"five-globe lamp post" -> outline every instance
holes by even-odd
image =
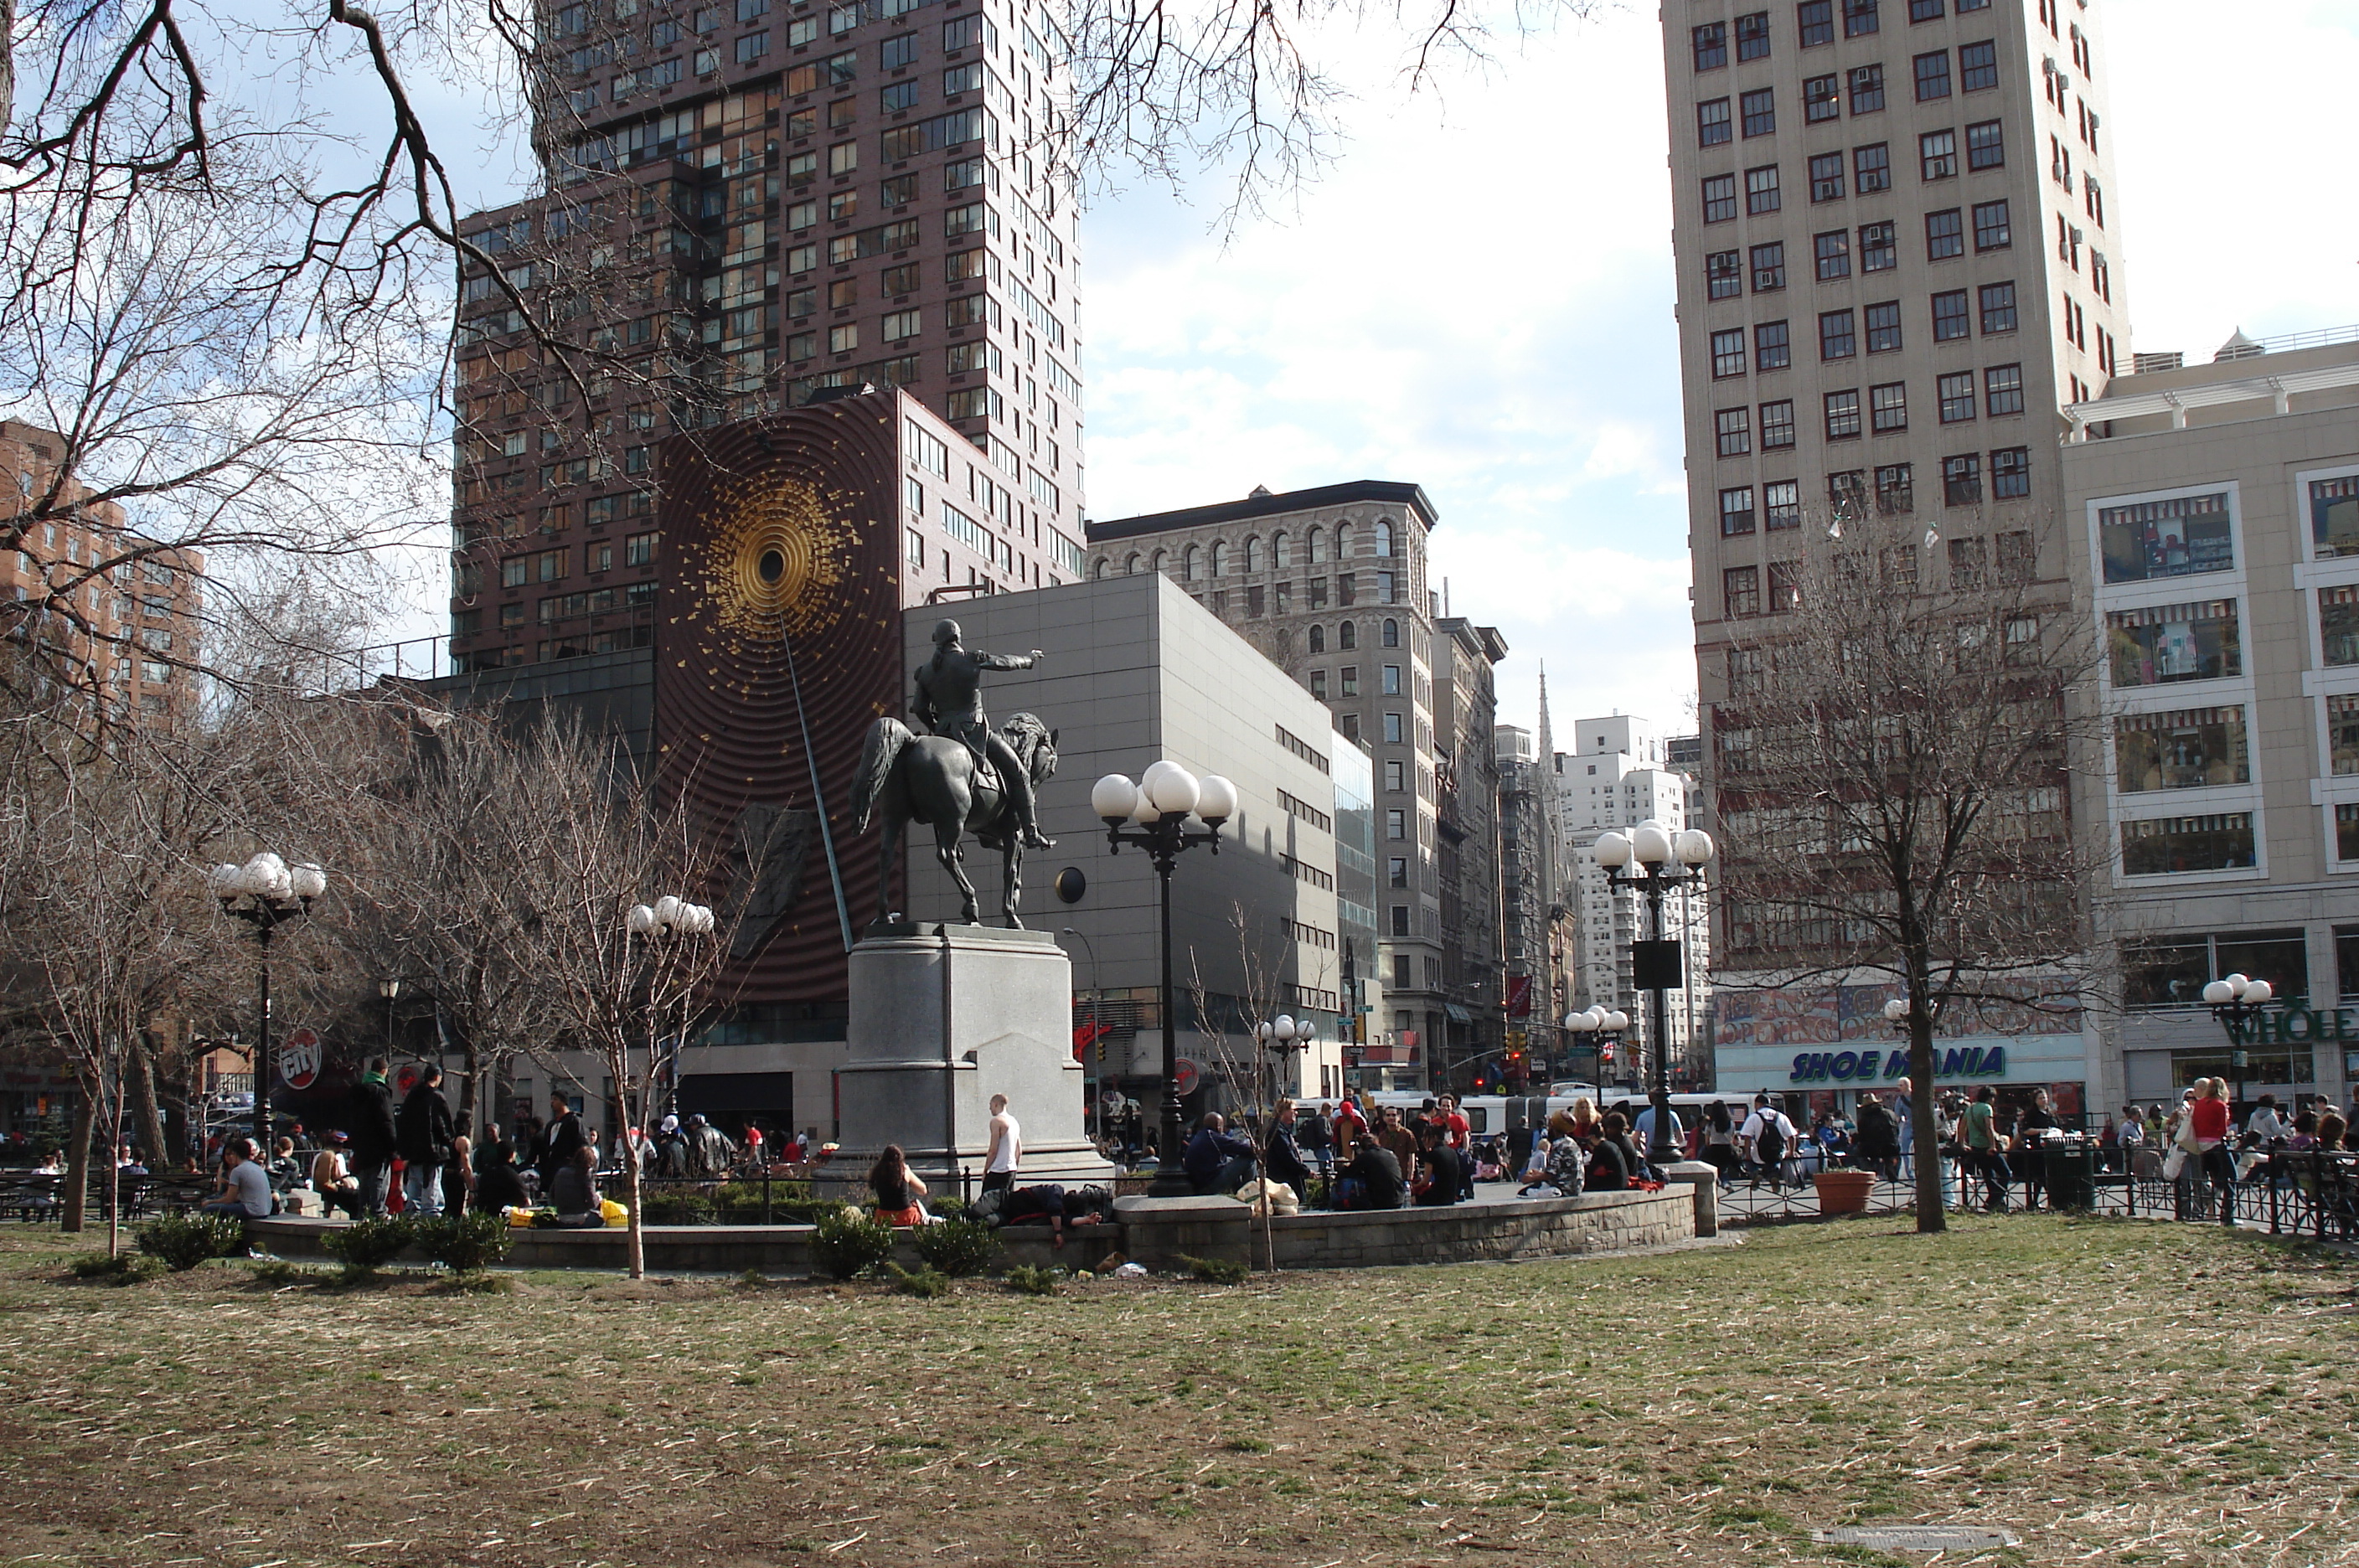
[[[283,922],[308,915],[312,900],[325,894],[326,876],[319,866],[303,862],[290,867],[277,853],[259,852],[243,866],[219,865],[207,873],[208,885],[226,914],[249,923],[257,938],[257,1036],[252,1058],[255,1137],[258,1149],[266,1153],[271,1145],[270,1094],[272,1030],[269,952],[275,929]]]
[[[2236,1081],[2236,1104],[2244,1102],[2248,1063],[2248,1025],[2256,1020],[2263,1007],[2274,998],[2274,987],[2265,980],[2252,979],[2238,972],[2211,982],[2203,988],[2202,1000],[2212,1007],[2214,1018],[2225,1027],[2231,1042],[2232,1066]]]
[[[1167,759],[1151,765],[1136,783],[1122,774],[1103,776],[1092,789],[1093,810],[1107,825],[1110,854],[1127,843],[1144,849],[1159,876],[1161,970],[1159,1002],[1163,1032],[1162,1072],[1164,1090],[1159,1126],[1158,1168],[1148,1195],[1184,1198],[1191,1191],[1183,1171],[1171,931],[1171,872],[1181,852],[1206,844],[1218,855],[1221,827],[1235,813],[1238,798],[1234,784],[1216,774],[1200,779]],[[1190,811],[1201,822],[1199,832],[1188,828]]]
[[[1648,909],[1647,938],[1633,942],[1633,984],[1650,994],[1649,1039],[1653,1081],[1649,1097],[1654,1109],[1657,1137],[1649,1140],[1648,1158],[1655,1160],[1657,1146],[1669,1148],[1676,1159],[1685,1154],[1671,1143],[1674,1123],[1669,1104],[1667,1002],[1668,991],[1685,988],[1683,942],[1663,937],[1663,901],[1671,889],[1702,882],[1716,848],[1711,836],[1699,829],[1674,833],[1652,819],[1638,823],[1628,835],[1610,831],[1598,838],[1593,850],[1612,888],[1637,888],[1645,895]]]
[[[1591,1051],[1596,1086],[1602,1091],[1604,1081],[1603,1068],[1604,1053],[1616,1044],[1630,1022],[1627,1013],[1619,1009],[1608,1009],[1601,1006],[1593,1006],[1587,1009],[1568,1015],[1563,1023],[1578,1045]]]

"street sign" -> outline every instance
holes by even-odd
[[[1175,1080],[1179,1095],[1183,1098],[1193,1093],[1198,1086],[1201,1072],[1199,1065],[1191,1060],[1183,1057],[1175,1060]]]
[[[282,1043],[277,1057],[279,1077],[288,1087],[297,1090],[308,1089],[316,1082],[322,1063],[321,1040],[315,1030],[300,1027],[289,1034]]]
[[[397,1096],[405,1098],[419,1081],[421,1070],[417,1063],[406,1063],[397,1070],[391,1085]]]

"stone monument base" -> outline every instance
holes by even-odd
[[[887,1143],[900,1145],[913,1169],[939,1193],[956,1193],[962,1169],[980,1181],[989,1138],[990,1097],[1004,1093],[1023,1133],[1017,1184],[1111,1182],[1114,1171],[1083,1133],[1084,1070],[1072,1057],[1071,964],[1049,932],[927,922],[876,928],[851,952],[847,1065],[839,1072],[839,1171],[863,1173]]]

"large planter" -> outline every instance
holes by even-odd
[[[1821,1214],[1826,1215],[1864,1213],[1876,1179],[1873,1171],[1836,1170],[1814,1173],[1813,1181]]]

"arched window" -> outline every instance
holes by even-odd
[[[1314,527],[1308,531],[1308,561],[1310,564],[1316,565],[1324,563],[1324,534],[1321,528]]]
[[[1343,523],[1337,526],[1335,531],[1335,554],[1339,562],[1348,561],[1351,555],[1353,541],[1353,532],[1351,524]]]
[[[1217,579],[1226,574],[1228,568],[1228,551],[1224,541],[1214,541],[1210,548],[1210,575]]]
[[[1394,534],[1392,523],[1387,519],[1380,519],[1375,526],[1374,539],[1375,544],[1374,554],[1379,558],[1391,558],[1394,553]]]
[[[1125,569],[1125,574],[1137,574],[1139,568],[1140,557],[1136,552],[1133,552],[1127,558]]]
[[[1258,536],[1249,536],[1245,544],[1245,558],[1244,572],[1248,574],[1257,573],[1265,569],[1261,555],[1262,542]]]
[[[1312,653],[1324,653],[1326,647],[1325,629],[1322,626],[1314,624],[1309,629],[1308,650]]]
[[[1285,570],[1291,567],[1289,537],[1284,531],[1274,535],[1272,542],[1272,563],[1275,569]]]
[[[1200,580],[1201,551],[1198,546],[1192,544],[1185,548],[1182,581],[1192,583]]]
[[[1160,573],[1166,572],[1168,565],[1168,559],[1165,551],[1159,549],[1152,554],[1150,568],[1154,572]]]
[[[1395,648],[1400,647],[1398,623],[1396,619],[1386,618],[1382,625],[1381,638],[1383,648]]]
[[[1356,648],[1356,623],[1347,621],[1340,624],[1338,630],[1338,643],[1339,648],[1347,650]]]

